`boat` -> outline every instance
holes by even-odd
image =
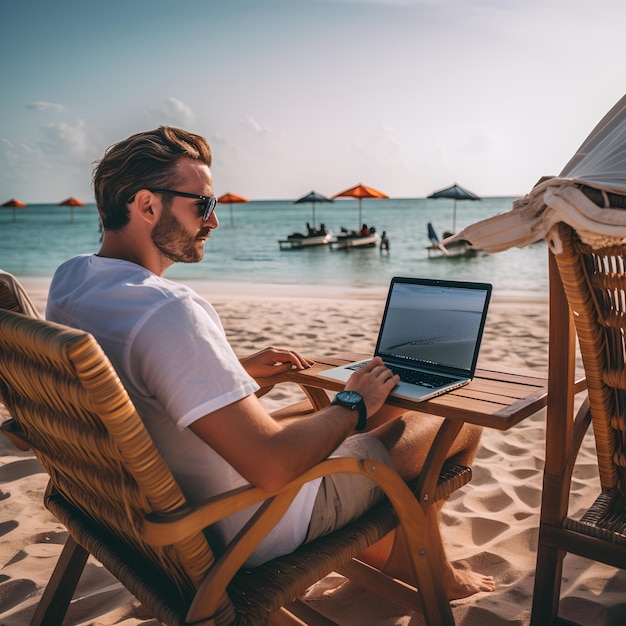
[[[375,247],[379,239],[377,233],[360,234],[358,233],[343,233],[335,237],[335,241],[332,242],[331,247],[333,249],[348,249],[364,247]]]
[[[278,241],[281,250],[298,249],[307,247],[324,246],[332,243],[337,239],[330,231],[323,234],[307,235],[303,235],[299,233],[295,233],[284,239]]]
[[[467,240],[463,239],[457,240],[445,245],[440,240],[431,222],[428,222],[428,236],[431,243],[427,248],[429,258],[457,258],[461,257],[468,258],[474,257],[480,254],[487,254],[482,250],[475,247]],[[444,238],[450,237],[453,233],[445,232]]]

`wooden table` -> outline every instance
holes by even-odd
[[[466,422],[505,431],[547,405],[548,377],[534,371],[514,370],[493,366],[478,369],[474,380],[465,386],[429,400],[420,402],[390,397],[387,401],[389,405],[441,416],[451,421]],[[355,353],[340,353],[332,356],[313,357],[316,363],[311,369],[290,372],[286,375],[288,379],[305,387],[335,392],[343,389],[344,385],[340,382],[329,381],[319,377],[319,372],[330,367],[366,358],[367,355]],[[577,392],[585,388],[584,377],[580,376],[576,381]],[[320,399],[313,398],[314,403],[319,409]],[[325,400],[320,396],[322,405]]]
[[[468,385],[429,400],[420,402],[390,397],[387,401],[389,405],[445,417],[428,455],[414,493],[426,517],[436,515],[435,492],[440,474],[447,457],[449,449],[465,422],[505,431],[548,405],[548,377],[532,371],[511,370],[495,365],[478,369],[475,377]],[[364,354],[343,353],[335,355],[314,358],[316,364],[308,370],[287,372],[284,378],[301,386],[317,410],[329,405],[331,393],[343,389],[344,385],[340,382],[326,380],[318,376],[319,372],[330,367],[366,358]],[[436,598],[423,598],[420,602],[435,604],[441,609],[438,621],[443,624],[455,624],[440,576],[442,572],[432,572]],[[379,582],[351,566],[346,570],[351,579],[364,587],[379,591]],[[422,610],[408,594],[406,598],[388,596],[410,608]],[[584,376],[579,375],[571,381],[575,393],[586,389]],[[552,365],[554,377],[554,361]]]

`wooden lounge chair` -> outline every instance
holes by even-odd
[[[6,311],[0,311],[0,394],[13,418],[4,422],[2,429],[21,445],[31,447],[51,478],[44,499],[45,505],[66,527],[70,536],[30,624],[50,626],[61,624],[89,554],[94,555],[156,618],[168,626],[244,624],[329,624],[328,620],[315,614],[309,606],[297,599],[307,588],[334,570],[347,573],[385,597],[415,609],[422,609],[430,624],[454,624],[450,607],[440,586],[440,564],[431,557],[425,513],[408,487],[392,469],[377,463],[344,458],[325,460],[275,494],[252,487],[238,489],[195,506],[189,505],[154,446],[119,379],[94,337],[84,332]],[[334,472],[361,473],[380,483],[389,499],[344,528],[301,547],[293,553],[252,569],[241,565],[275,523],[305,481]],[[412,556],[420,591],[392,579],[354,559],[361,551],[398,527]],[[214,554],[202,530],[227,515],[263,501],[264,505],[223,554]],[[465,467],[447,467],[429,497],[443,498],[470,480],[471,470]],[[273,381],[266,379],[262,387],[270,387]]]
[[[538,625],[559,623],[558,612],[563,559],[566,553],[572,553],[626,570],[626,245],[616,245],[594,250],[582,243],[573,228],[559,223],[559,236],[563,245],[562,254],[550,256],[551,309],[549,386],[545,468],[538,551],[531,623]],[[601,492],[593,505],[579,520],[568,516],[568,503],[572,473],[579,448],[590,423],[593,423],[599,469]],[[573,420],[574,326],[577,335],[587,380],[588,397]]]

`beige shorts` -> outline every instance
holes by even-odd
[[[361,516],[364,512],[383,499],[383,492],[374,481],[362,475],[343,473],[323,477],[314,505],[305,543],[342,527]],[[366,433],[361,433],[347,438],[331,456],[336,457],[341,456],[375,460],[391,466],[389,454],[384,445],[375,437]]]

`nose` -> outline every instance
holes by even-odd
[[[209,228],[213,230],[218,228],[219,226],[219,221],[216,212],[216,210],[214,210],[207,221],[202,223],[209,225],[208,226]]]

